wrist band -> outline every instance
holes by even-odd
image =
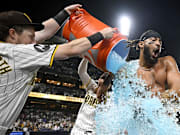
[[[99,32],[96,33],[92,35],[87,37],[89,41],[90,41],[92,46],[93,46],[100,41],[104,39],[103,35]]]
[[[57,15],[53,17],[59,25],[60,27],[61,25],[67,18],[68,16],[69,18],[69,15],[64,9],[60,11]]]

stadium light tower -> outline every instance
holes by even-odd
[[[120,19],[119,26],[121,34],[128,36],[129,36],[130,28],[131,22],[128,16],[122,16]]]

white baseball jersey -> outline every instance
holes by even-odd
[[[94,85],[98,86],[97,85],[94,80],[90,79],[86,89],[87,93],[86,91],[85,99],[81,106],[79,111],[78,114],[75,124],[71,132],[71,135],[95,135],[95,110],[97,103],[98,105],[98,100],[96,95],[93,91],[92,86],[93,88],[93,84]]]
[[[52,65],[54,55],[56,50],[58,46],[54,45],[53,46],[35,45],[31,44],[29,45],[17,44],[17,45],[6,43],[0,43],[0,135],[4,135],[7,129],[10,128],[17,118],[21,111],[29,94],[33,87],[34,77],[35,77],[38,70],[41,66],[45,66]]]

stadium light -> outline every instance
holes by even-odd
[[[129,36],[130,28],[131,23],[129,17],[125,16],[122,16],[120,19],[120,24],[119,25],[121,34],[128,36]]]

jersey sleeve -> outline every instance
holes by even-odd
[[[32,44],[28,45],[13,45],[16,46],[12,48],[12,54],[14,61],[14,62],[16,69],[21,69],[21,68],[25,69],[27,68],[34,67],[49,66],[51,67],[52,66],[55,53],[58,47],[58,45],[50,45],[50,46],[38,44],[34,45],[35,44]]]

